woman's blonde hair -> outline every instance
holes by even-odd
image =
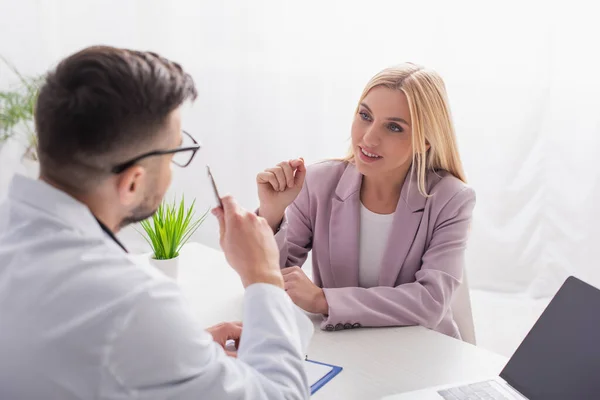
[[[410,63],[405,64],[385,69],[373,77],[366,86],[361,96],[359,105],[373,87],[381,86],[402,91],[407,97],[412,124],[412,135],[413,153],[412,168],[416,168],[418,180],[418,190],[424,196],[428,197],[426,186],[426,176],[428,171],[446,170],[466,184],[466,179],[459,153],[445,87],[443,80],[435,71]],[[351,148],[348,155],[342,160],[353,163],[354,156]],[[427,143],[431,147],[427,151]]]

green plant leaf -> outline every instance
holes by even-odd
[[[204,221],[208,213],[208,209],[200,218],[195,218],[195,199],[188,208],[185,204],[185,199],[182,195],[180,202],[175,199],[171,202],[163,201],[159,206],[155,214],[150,218],[140,223],[144,232],[143,234],[146,240],[152,249],[154,258],[162,260],[174,258],[178,256],[181,249],[201,225]]]
[[[16,135],[19,127],[24,128],[28,147],[25,154],[34,159],[37,159],[37,139],[33,125],[35,106],[39,90],[45,79],[45,76],[37,76],[31,77],[21,74],[16,67],[0,55],[0,60],[9,68],[18,79],[18,84],[8,90],[0,91],[0,142],[4,141]]]

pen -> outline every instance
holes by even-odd
[[[223,208],[223,205],[217,188],[215,182],[214,178],[212,174],[209,166],[207,164],[207,172],[211,182],[215,196],[220,207]]]

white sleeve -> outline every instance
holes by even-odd
[[[170,399],[174,400],[227,399],[309,399],[309,390],[303,363],[306,347],[313,332],[313,326],[309,319],[299,311],[282,289],[266,284],[253,284],[245,290],[243,330],[237,359],[228,357],[220,346],[212,340],[212,336],[199,325],[175,284],[168,282],[162,282],[136,296],[130,309],[111,339],[104,357],[104,367],[106,371],[101,398],[112,399],[133,398],[143,400]]]

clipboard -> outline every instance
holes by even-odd
[[[310,392],[311,396],[315,393],[326,384],[343,370],[343,368],[338,366],[310,360],[307,358],[305,362],[332,368],[329,372],[318,380],[318,381],[312,384],[310,388]]]

